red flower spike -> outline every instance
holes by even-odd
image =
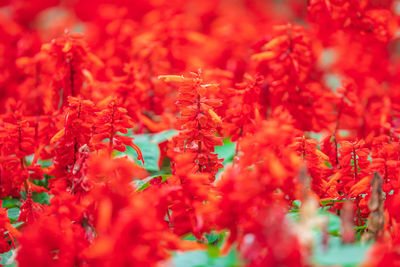
[[[132,142],[133,138],[126,136],[121,136],[118,132],[127,134],[127,129],[132,128],[134,124],[132,120],[127,114],[127,110],[119,105],[118,101],[113,98],[108,98],[98,104],[100,111],[96,113],[97,117],[95,125],[95,133],[93,137],[93,142],[94,148],[98,150],[108,148],[108,152],[111,153],[114,149],[122,152],[126,150],[125,145],[132,147],[136,151],[138,155],[137,159],[142,161],[144,165],[144,160],[140,150],[138,146]],[[109,139],[108,144],[104,143],[103,140],[107,138]]]
[[[297,137],[296,140],[290,147],[297,151],[299,156],[302,157],[306,164],[308,172],[311,177],[311,189],[321,198],[328,197],[330,196],[326,195],[328,188],[328,176],[332,175],[332,170],[328,168],[325,162],[329,160],[328,156],[321,152],[317,147],[318,142],[314,139],[309,139],[304,136],[300,137]]]
[[[175,82],[180,84],[177,104],[180,108],[181,112],[181,116],[177,122],[177,126],[181,131],[178,136],[173,139],[171,153],[172,154],[186,152],[191,152],[196,154],[195,161],[199,168],[198,169],[199,172],[207,172],[211,174],[210,180],[215,180],[215,175],[222,166],[222,160],[218,159],[217,155],[213,153],[215,145],[222,145],[222,139],[215,136],[216,129],[221,123],[221,118],[215,113],[214,109],[222,105],[221,99],[207,99],[207,91],[215,85],[204,83],[201,74],[191,73],[189,77],[170,75],[160,76],[159,78],[167,82]]]
[[[171,203],[168,208],[171,210],[170,223],[177,235],[181,236],[188,233],[193,233],[200,240],[204,232],[209,232],[210,230],[208,226],[205,210],[207,209],[207,202],[214,197],[214,192],[210,183],[210,174],[204,173],[198,173],[198,166],[194,162],[197,154],[185,152],[176,156],[174,160],[175,164],[175,174],[168,179],[168,184],[173,187],[178,186],[180,187],[176,190],[171,191]]]
[[[261,102],[262,92],[264,84],[264,79],[260,76],[253,77],[248,74],[244,74],[245,82],[236,85],[237,88],[231,89],[229,94],[233,94],[228,103],[229,106],[225,112],[225,117],[223,127],[223,133],[231,137],[232,141],[236,141],[242,136],[253,133],[257,130],[255,127],[258,120],[262,119],[260,113],[266,113],[265,109],[270,107],[262,107]]]
[[[83,36],[79,34],[72,34],[66,33],[64,37],[53,39],[51,43],[42,45],[42,53],[48,55],[50,64],[54,64],[54,68],[56,71],[50,81],[53,91],[52,102],[54,108],[60,108],[68,105],[68,96],[76,97],[83,93],[83,84],[86,79],[87,68],[94,62],[96,64],[103,64],[97,58],[88,51],[87,45],[82,38]]]
[[[23,203],[21,207],[21,212],[19,216],[18,221],[23,222],[30,224],[39,219],[42,214],[44,209],[42,205],[38,203],[33,202],[32,198],[29,196]]]
[[[307,194],[319,200],[324,209],[343,217],[341,241],[352,242],[354,225],[362,237],[380,230],[363,266],[398,265],[400,245],[400,90],[399,23],[398,0],[362,0],[212,1],[196,0],[116,1],[0,0],[0,34],[0,192],[4,207],[20,207],[18,222],[11,224],[12,211],[0,208],[0,253],[14,249],[18,266],[150,266],[173,265],[176,258],[169,260],[170,255],[189,249],[203,250],[223,243],[223,254],[234,248],[241,259],[236,265],[253,266],[305,266],[318,264],[310,253],[317,251],[318,242],[311,248],[312,235],[304,236],[294,224],[305,230],[307,222],[320,221],[312,201],[305,201]],[[143,163],[143,155],[128,133],[149,135],[160,145],[156,151],[160,172],[149,173],[125,155],[128,146],[135,150]],[[296,200],[301,200],[300,210],[314,213],[305,220],[290,222],[284,212],[295,212]],[[230,158],[220,159],[213,148],[221,144],[222,137],[236,142],[236,147],[227,144],[217,149]],[[371,187],[372,174],[376,172],[383,176],[378,195]],[[35,204],[35,193],[49,196],[50,205]],[[323,250],[331,233],[326,229],[322,229]],[[298,172],[305,165],[310,177],[309,181]],[[194,234],[196,241],[182,240],[182,235]],[[181,132],[173,138],[169,137],[174,127]],[[207,233],[218,236],[214,242]],[[169,73],[186,73],[182,75],[162,75]],[[202,73],[189,73],[202,68]]]
[[[17,259],[19,266],[61,266],[66,267],[82,262],[82,251],[89,244],[84,238],[84,229],[78,224],[70,221],[58,216],[41,216],[39,220],[27,227],[24,231],[24,235],[19,239],[20,247]]]
[[[51,168],[49,173],[55,177],[65,179],[69,187],[72,187],[74,183],[73,180],[79,170],[82,169],[82,160],[80,150],[83,146],[88,147],[91,143],[93,132],[93,127],[96,108],[91,101],[70,97],[68,100],[68,107],[65,108],[64,113],[65,114],[64,127],[49,141],[55,143],[55,151],[54,164]]]

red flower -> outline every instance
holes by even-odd
[[[110,155],[114,148],[115,149],[122,152],[126,150],[125,146],[129,146],[136,150],[138,155],[137,159],[142,161],[144,164],[144,161],[140,150],[138,146],[132,142],[133,138],[119,134],[118,135],[118,131],[124,134],[128,134],[127,129],[132,128],[134,124],[131,119],[127,114],[127,110],[119,105],[117,100],[112,98],[108,98],[97,105],[100,111],[96,113],[97,117],[95,125],[95,133],[93,137],[93,144],[95,149],[99,149],[108,148]],[[103,140],[108,138],[108,144],[104,143]]]
[[[214,197],[214,192],[210,183],[210,174],[204,173],[198,173],[198,166],[194,162],[196,156],[195,154],[186,152],[182,154],[177,155],[174,160],[175,164],[175,173],[172,177],[168,178],[168,184],[175,188],[171,192],[171,203],[168,208],[171,210],[170,221],[172,227],[175,233],[181,236],[188,233],[192,233],[199,239],[201,239],[203,233],[210,231],[210,224],[207,220],[205,212],[207,208],[207,202]]]
[[[218,107],[222,105],[221,100],[217,99],[207,99],[207,91],[215,89],[215,85],[211,84],[205,84],[202,79],[200,74],[192,73],[190,77],[176,76],[173,75],[159,76],[167,82],[176,82],[180,84],[179,90],[179,94],[177,103],[181,111],[181,116],[178,120],[177,125],[181,131],[179,135],[173,139],[173,146],[172,153],[193,152],[196,156],[195,161],[199,168],[198,169],[199,172],[207,172],[211,174],[210,180],[215,180],[215,175],[222,166],[222,160],[218,159],[217,155],[213,153],[215,145],[222,145],[222,139],[215,136],[216,128],[221,122],[221,118],[215,113],[214,108]]]
[[[70,221],[62,217],[49,215],[46,216],[42,215],[36,222],[28,226],[19,240],[20,248],[17,255],[17,259],[19,266],[66,266],[82,266],[85,264],[82,260],[82,251],[88,244],[84,237],[84,229],[78,224]]]

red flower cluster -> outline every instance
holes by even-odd
[[[400,109],[399,2],[392,0],[320,0],[298,1],[231,0],[71,1],[14,1],[0,1],[0,249],[1,265],[16,262],[19,266],[173,266],[189,250],[201,251],[219,260],[234,251],[237,266],[302,266],[329,265],[318,261],[318,251],[327,251],[333,243],[370,242],[370,251],[364,259],[366,266],[398,265],[400,261]],[[326,216],[340,217],[342,230],[332,231]]]

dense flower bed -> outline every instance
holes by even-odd
[[[0,264],[14,266],[250,266],[400,266],[400,57],[399,28],[400,2],[392,0],[112,0],[61,1],[57,0],[4,0],[0,5]]]

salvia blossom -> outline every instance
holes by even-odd
[[[181,152],[192,152],[196,154],[195,162],[198,164],[198,172],[207,172],[211,174],[210,179],[214,180],[214,177],[221,165],[221,161],[214,152],[214,146],[223,144],[221,138],[215,137],[216,129],[221,122],[221,119],[214,109],[222,105],[221,100],[217,99],[208,99],[207,96],[208,91],[218,89],[216,85],[204,83],[200,73],[190,73],[191,77],[178,76],[168,75],[159,77],[167,82],[176,82],[181,84],[179,88],[179,94],[177,103],[181,110],[181,117],[177,120],[178,128],[182,130],[179,135],[173,140],[173,149],[172,153]]]
[[[0,2],[0,265],[26,266],[204,266],[396,266],[400,264],[400,112],[399,2],[392,0],[312,0],[305,1],[219,0],[141,0],[31,1],[14,0]]]

